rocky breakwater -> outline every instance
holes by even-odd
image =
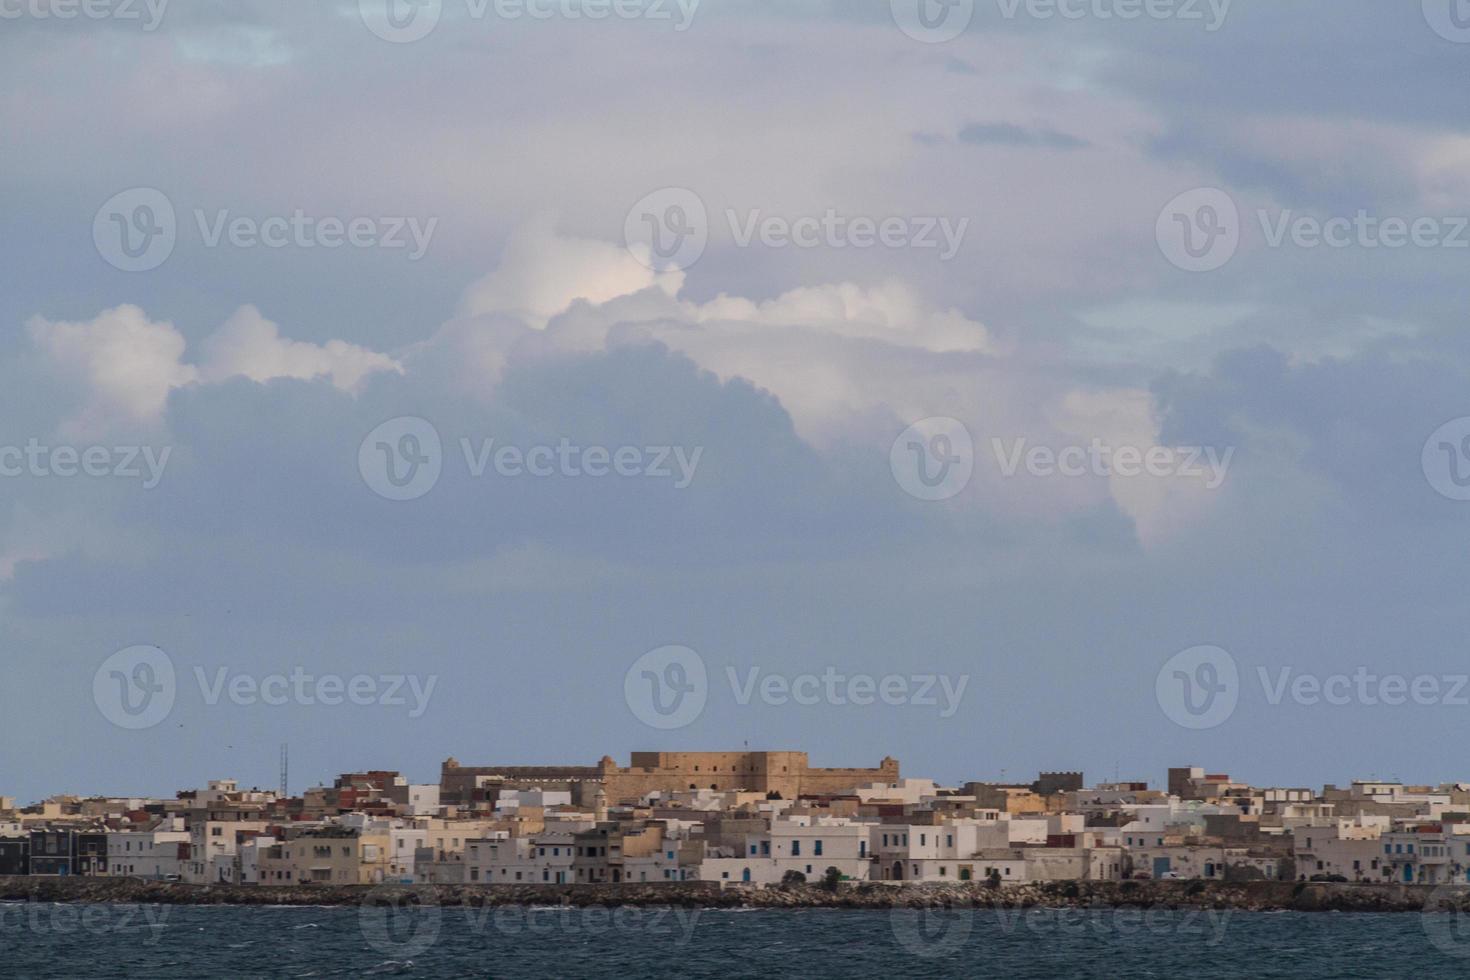
[[[993,888],[983,883],[903,885],[872,882],[846,882],[833,891],[817,884],[763,888],[703,882],[591,885],[294,886],[280,887],[197,885],[115,878],[0,877],[0,900],[13,901],[187,905],[275,905],[354,906],[369,903],[418,903],[445,906],[595,906],[890,909],[929,907],[1229,909],[1243,911],[1419,912],[1426,907],[1470,910],[1470,888],[1434,889],[1427,886],[1339,884],[1255,881],[1239,883],[1193,881],[1047,882]]]

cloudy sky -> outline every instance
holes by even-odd
[[[610,4],[436,2],[102,1],[78,17],[57,0],[3,0],[0,24],[0,794],[167,792],[224,776],[273,787],[279,743],[290,742],[295,788],[354,768],[394,768],[427,782],[449,754],[471,764],[585,762],[642,748],[801,748],[819,765],[872,765],[892,753],[908,773],[959,782],[1061,769],[1160,781],[1165,766],[1198,764],[1266,784],[1467,778],[1470,492],[1470,122],[1464,109],[1470,18],[1450,0],[1154,0],[986,0],[917,9],[913,0],[631,0]],[[678,728],[639,699],[640,683],[687,680],[692,655],[706,677]],[[803,704],[779,692],[805,675],[841,677]],[[894,678],[888,698],[853,704],[851,680]]]

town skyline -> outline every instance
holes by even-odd
[[[691,882],[756,889],[822,880],[834,892],[845,882],[1013,886],[1062,881],[1112,882],[1188,878],[1219,882],[1284,881],[1470,887],[1470,781],[1418,786],[1371,780],[1312,788],[1255,784],[1197,766],[1171,766],[1163,782],[1088,780],[1082,771],[1040,771],[1032,781],[943,784],[925,776],[903,775],[899,760],[887,755],[871,768],[815,766],[806,750],[634,751],[624,766],[608,754],[590,765],[465,765],[453,756],[442,761],[438,781],[415,783],[394,769],[344,772],[295,796],[220,779],[164,797],[54,797],[26,806],[0,794],[0,877],[123,878],[186,885],[255,886],[681,884]]]

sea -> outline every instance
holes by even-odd
[[[1462,978],[1470,975],[1470,923],[1455,915],[1142,910],[1138,909],[897,910],[633,908],[241,907],[74,905],[0,902],[0,978],[97,978],[558,977],[581,978],[878,977],[1133,978]]]

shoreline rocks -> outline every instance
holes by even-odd
[[[415,885],[269,887],[189,884],[113,878],[0,877],[0,901],[131,904],[264,906],[273,905],[350,906],[412,902],[445,906],[672,906],[713,908],[801,909],[988,908],[1110,908],[1225,909],[1249,912],[1283,911],[1326,912],[1421,912],[1428,906],[1470,910],[1470,888],[1448,889],[1421,885],[1308,883],[1259,881],[1235,883],[1202,881],[1046,882],[991,888],[983,883],[900,885],[870,882],[844,882],[836,892],[814,885],[766,888],[705,882],[587,885]]]

